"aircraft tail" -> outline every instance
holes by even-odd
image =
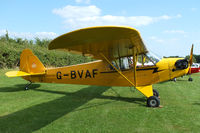
[[[34,55],[30,49],[24,49],[21,54],[20,59],[20,70],[18,71],[11,71],[6,73],[6,76],[11,77],[25,76],[36,75],[41,75],[45,74],[45,68],[43,64],[41,62],[37,57],[37,56]]]

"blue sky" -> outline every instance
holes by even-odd
[[[28,0],[1,0],[0,9],[0,35],[4,35],[7,29],[11,37],[20,37],[30,39],[34,39],[35,37],[46,38],[50,38],[52,39],[60,35],[76,29],[92,26],[109,25],[123,25],[130,26],[139,30],[143,39],[149,50],[160,56],[166,56],[175,55],[184,56],[190,53],[191,44],[194,43],[194,54],[200,54],[200,1],[196,0],[169,0],[165,1],[157,0],[115,0]]]

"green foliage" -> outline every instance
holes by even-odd
[[[200,55],[193,55],[195,58],[197,63],[200,63]]]
[[[51,40],[47,39],[42,39],[42,40],[38,38],[35,38],[36,41],[35,44],[41,47],[48,47],[48,43],[49,44]]]
[[[6,33],[5,37],[7,41],[9,41],[9,37],[8,32],[6,29]]]
[[[200,55],[197,55],[193,54],[193,63],[200,63]],[[164,58],[184,58],[182,57],[176,56],[172,56],[166,57],[164,55]],[[190,56],[191,55],[187,55],[185,58],[189,60]]]
[[[200,63],[198,62],[197,62],[196,57],[196,55],[193,55],[192,62],[194,63]],[[189,60],[190,56],[191,55],[186,56],[185,58]]]
[[[8,32],[5,36],[1,36],[0,39],[0,68],[14,68],[19,66],[20,56],[22,50],[27,48],[31,49],[34,53],[41,61],[45,66],[50,66],[57,67],[69,65],[82,63],[92,61],[92,59],[88,57],[84,57],[80,55],[76,55],[62,51],[48,50],[48,44],[49,44],[51,40],[46,39],[40,40],[42,39],[37,38],[34,40],[30,40],[19,38],[14,39],[10,38],[9,39]]]
[[[164,58],[181,58],[183,57],[177,56],[164,56]]]

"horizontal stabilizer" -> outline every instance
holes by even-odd
[[[21,71],[10,71],[5,74],[5,75],[9,77],[18,77],[25,76],[38,75],[44,75],[45,73],[46,72],[40,73],[28,73]]]

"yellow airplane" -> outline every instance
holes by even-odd
[[[34,54],[28,49],[23,50],[20,57],[20,71],[12,71],[5,73],[9,77],[14,77],[19,76],[32,83],[36,82],[49,83],[79,84],[86,85],[109,86],[133,86],[147,98],[147,106],[152,107],[159,107],[160,104],[159,93],[152,88],[152,84],[170,80],[188,73],[189,68],[192,64],[193,46],[192,47],[189,61],[183,58],[164,58],[161,60],[157,60],[152,56],[148,56],[148,52],[138,31],[130,27],[118,26],[101,26],[97,27],[92,27],[76,30],[62,35],[51,41],[48,47],[50,50],[59,49],[88,56],[92,56],[96,61],[76,65],[54,68],[46,68]]]

